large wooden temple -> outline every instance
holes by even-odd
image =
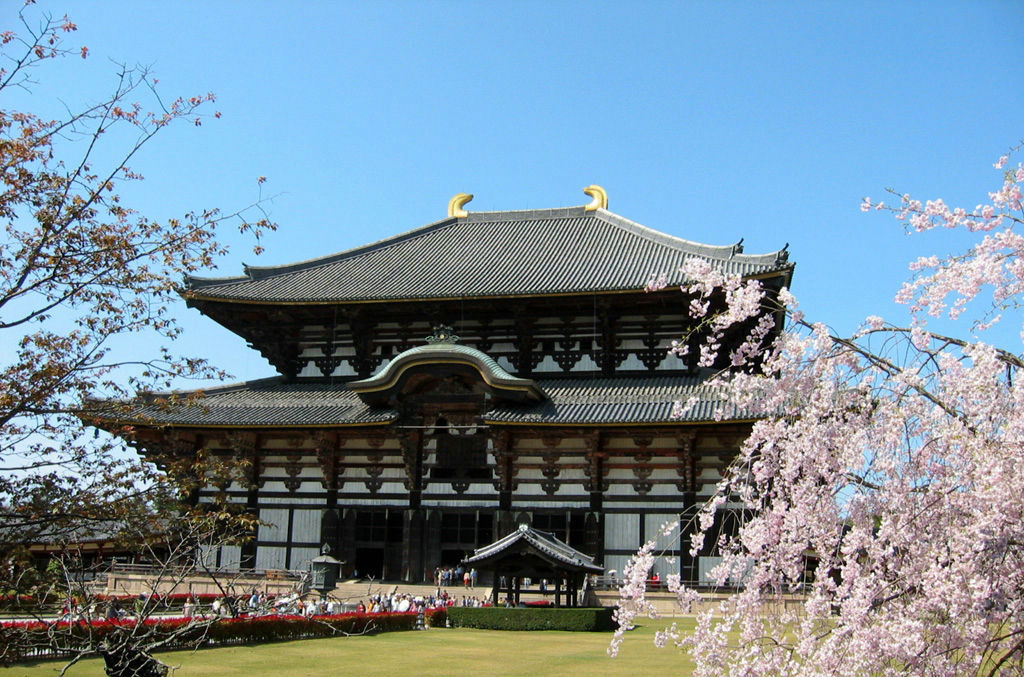
[[[741,245],[709,246],[660,233],[608,211],[606,193],[595,185],[586,191],[595,199],[585,206],[528,211],[468,212],[466,194],[452,199],[448,218],[360,248],[290,265],[246,268],[242,276],[216,279],[190,278],[185,293],[188,305],[242,337],[278,371],[275,377],[206,390],[198,406],[147,406],[130,434],[143,453],[181,458],[198,453],[247,460],[247,479],[198,491],[197,501],[222,491],[263,522],[254,541],[208,553],[211,563],[225,568],[301,569],[326,545],[360,575],[407,581],[431,580],[435,567],[452,564],[525,524],[552,534],[612,570],[620,570],[640,544],[708,496],[752,423],[748,419],[714,420],[714,394],[703,385],[710,372],[666,350],[689,323],[679,268],[688,257],[700,257],[728,272],[759,279],[771,290],[788,285],[794,268],[785,249],[762,255],[743,254]],[[696,580],[705,566],[679,549],[677,560],[656,565],[661,575],[680,570],[685,580]],[[666,291],[644,292],[652,273],[669,277]],[[694,398],[699,402],[680,418],[672,418],[673,403]]]

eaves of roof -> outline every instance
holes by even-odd
[[[749,277],[788,276],[793,269],[785,249],[761,255],[743,254],[741,245],[713,246],[681,239],[648,228],[603,209],[592,211],[577,207],[545,210],[489,212],[471,212],[467,217],[446,219],[400,235],[326,257],[281,266],[247,267],[243,276],[224,278],[188,278],[186,295],[189,299],[243,303],[350,303],[420,299],[456,299],[554,295],[641,290],[653,275],[664,273],[670,286],[684,282],[680,269],[687,258],[704,258],[724,272]]]
[[[394,409],[367,406],[345,383],[309,382],[288,383],[279,377],[266,379],[205,390],[194,402],[177,404],[158,395],[96,416],[107,421],[154,427],[249,428],[312,428],[392,425],[399,415]],[[536,385],[547,395],[547,399],[533,403],[498,405],[484,415],[485,423],[492,425],[557,425],[561,426],[676,425],[745,421],[753,419],[748,412],[722,408],[719,397],[700,375],[688,376],[623,377],[535,379]],[[696,403],[680,417],[673,417],[673,403],[692,399]],[[192,393],[177,393],[181,399],[191,400]]]

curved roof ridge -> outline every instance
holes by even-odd
[[[459,219],[452,217],[447,218],[360,246],[331,254],[290,263],[271,266],[253,266],[243,264],[246,275],[218,278],[206,278],[195,276],[188,276],[189,287],[194,288],[211,285],[219,285],[234,282],[243,282],[305,270],[331,264],[401,243],[457,223]]]
[[[346,386],[366,401],[376,401],[381,392],[387,392],[394,388],[408,369],[423,364],[438,363],[469,364],[476,368],[484,382],[495,391],[510,391],[532,400],[540,400],[547,397],[532,379],[517,377],[508,372],[486,353],[470,346],[451,343],[432,343],[427,345],[413,347],[398,354],[377,374],[368,378],[349,382]]]
[[[741,241],[730,245],[714,245],[686,239],[656,230],[603,208],[599,208],[594,212],[610,223],[659,244],[675,248],[685,248],[695,255],[717,260],[738,259],[753,263],[769,263],[775,261],[785,248],[771,252],[766,252],[762,254],[743,254]]]

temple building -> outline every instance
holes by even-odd
[[[246,480],[199,490],[198,502],[221,492],[262,520],[255,541],[207,553],[211,563],[224,568],[301,569],[327,544],[353,573],[388,580],[422,581],[524,525],[553,535],[609,570],[621,570],[630,555],[666,521],[676,520],[708,496],[752,424],[740,414],[715,421],[715,394],[704,384],[712,371],[667,350],[690,324],[680,268],[689,257],[700,257],[725,272],[761,280],[772,291],[789,285],[794,268],[785,249],[761,255],[744,254],[741,245],[711,246],[663,234],[610,212],[602,188],[590,186],[591,203],[571,208],[489,212],[466,211],[467,194],[452,198],[448,218],[362,247],[289,265],[246,268],[240,277],[188,279],[186,303],[246,340],[278,373],[271,378],[208,389],[198,406],[144,406],[130,434],[142,453],[183,458],[199,453],[247,461]],[[695,581],[714,559],[711,550],[692,558],[684,550],[657,565],[661,576],[676,571]],[[644,291],[652,275],[667,275],[665,290]],[[672,404],[692,398],[698,403],[674,419]]]

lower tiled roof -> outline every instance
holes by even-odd
[[[191,398],[196,392],[176,393],[183,398],[190,399],[189,403],[172,403],[158,396],[150,397],[146,403],[130,411],[122,418],[130,418],[144,424],[180,426],[255,427],[310,427],[386,423],[396,418],[396,412],[389,409],[372,409],[363,403],[357,395],[342,384],[316,383],[287,383],[281,378],[276,377],[204,390],[201,397]]]
[[[536,379],[549,398],[530,407],[499,407],[488,413],[487,419],[494,423],[553,424],[638,424],[703,422],[715,420],[715,411],[721,404],[715,393],[706,383],[706,378],[699,376],[675,376],[651,377],[638,376],[634,377],[605,377],[589,379]],[[697,402],[679,418],[673,418],[672,413],[675,402],[687,402],[692,396]],[[747,418],[734,411],[726,419]]]
[[[697,423],[718,420],[737,420],[750,418],[737,411],[715,418],[720,403],[713,391],[700,376],[619,377],[534,379],[548,398],[538,403],[500,405],[485,414],[485,421],[495,424],[541,424],[588,425]],[[386,424],[398,418],[393,409],[368,407],[345,383],[288,383],[277,377],[205,390],[193,403],[170,403],[158,397],[151,397],[141,404],[100,418],[128,420],[139,424],[199,427],[308,427]],[[696,403],[679,418],[672,417],[673,404],[695,398]],[[195,393],[178,393],[183,398]]]

